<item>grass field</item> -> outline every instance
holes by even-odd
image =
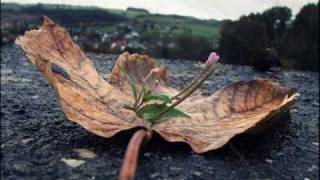
[[[136,16],[135,19],[141,23],[148,21],[163,27],[164,26],[173,25],[177,27],[177,28],[172,31],[167,30],[162,28],[159,29],[159,32],[164,33],[172,33],[176,34],[183,33],[187,32],[193,35],[202,37],[207,38],[209,42],[216,43],[220,37],[219,32],[219,23],[212,23],[213,21],[209,21],[201,20],[190,17],[172,16],[170,15],[166,16],[162,15],[145,15],[143,16]]]

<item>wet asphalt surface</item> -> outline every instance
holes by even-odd
[[[183,143],[169,143],[156,135],[142,148],[139,160],[136,179],[189,179],[281,179],[314,180],[319,179],[319,73],[292,71],[282,71],[258,72],[249,67],[225,65],[219,67],[212,77],[203,85],[202,92],[207,95],[221,87],[235,81],[259,78],[266,78],[289,87],[296,87],[301,95],[297,103],[290,112],[279,117],[280,123],[275,127],[258,135],[241,135],[232,139],[231,144],[220,149],[199,155],[193,152],[189,146]],[[17,48],[4,45],[1,49],[1,179],[116,179],[127,144],[133,131],[123,132],[110,139],[104,139],[84,130],[81,126],[67,121],[64,115],[60,110],[58,102],[52,90],[42,76]],[[180,87],[190,80],[200,70],[196,62],[177,60],[161,60],[157,61],[167,66],[169,70],[169,78],[174,87]],[[110,72],[117,56],[116,55],[88,54],[100,73],[105,75]],[[88,149],[97,156],[91,158],[84,158],[74,150],[79,148]],[[81,160],[82,164],[76,167],[72,167],[63,162],[62,158]]]

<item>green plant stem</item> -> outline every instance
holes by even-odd
[[[144,82],[143,82],[141,90],[137,99],[134,105],[133,109],[136,111],[138,108],[139,107],[141,106],[143,102],[139,105],[139,103],[141,99],[143,96],[146,84],[148,80],[151,76],[152,73],[151,70],[144,80]]]
[[[206,66],[194,80],[188,85],[184,88],[183,89],[183,90],[178,93],[178,94],[171,98],[172,100],[175,99],[176,99],[190,89],[200,78],[208,69],[209,68],[206,64]]]
[[[138,105],[137,106],[135,110],[135,111],[139,111],[137,110],[142,106],[144,102],[142,100],[141,103]]]
[[[159,114],[159,118],[160,117],[174,108],[188,97],[195,91],[199,88],[199,87],[212,73],[214,69],[212,65],[210,68],[211,68],[208,73],[203,77],[205,78],[198,79],[194,86],[193,86],[188,89],[190,91],[186,91],[185,95],[183,96],[169,107]]]

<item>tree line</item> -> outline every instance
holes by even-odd
[[[19,14],[32,15],[37,17],[38,25],[42,20],[42,16],[45,15],[51,18],[68,27],[86,25],[92,25],[101,24],[103,25],[108,24],[112,24],[122,22],[128,20],[123,16],[117,15],[109,12],[103,9],[94,7],[87,7],[63,5],[58,4],[54,5],[41,4],[41,3],[33,5],[20,5],[8,3],[6,4],[1,4],[1,9],[3,14]]]
[[[221,36],[219,45],[219,49],[225,63],[254,66],[273,62],[264,62],[263,58],[260,54],[266,50],[270,50],[279,57],[281,65],[285,67],[303,70],[319,71],[319,59],[318,54],[319,46],[319,3],[315,4],[308,4],[303,7],[292,21],[292,13],[290,9],[286,7],[274,7],[265,11],[262,13],[250,14],[246,16],[242,16],[239,20],[233,21],[228,20],[223,22],[221,29]]]

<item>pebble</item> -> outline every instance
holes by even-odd
[[[160,174],[157,172],[154,173],[149,176],[149,177],[153,179],[154,178],[158,177]]]
[[[192,65],[197,68],[204,68],[205,64],[206,63],[199,62],[195,62],[197,63],[193,63]]]
[[[209,81],[205,81],[202,85],[207,86],[211,85],[213,83]]]
[[[198,171],[195,171],[191,173],[196,176],[201,176],[202,174],[202,173]]]
[[[72,159],[67,159],[63,158],[60,160],[69,166],[74,168],[79,166],[85,163],[87,161],[82,160]]]
[[[164,160],[169,160],[170,158],[166,156],[165,156],[160,159]]]
[[[319,166],[315,165],[311,165],[313,166],[306,171],[311,172],[316,170],[317,171],[319,171]]]
[[[185,77],[189,79],[195,78],[194,77],[194,75],[189,73],[185,73],[185,74],[180,75],[184,77]]]
[[[19,162],[21,163],[13,164],[13,166],[15,170],[23,173],[27,173],[31,171],[31,164],[30,164],[23,162]]]
[[[280,152],[275,155],[277,156],[281,156],[285,154],[286,153]]]
[[[178,171],[182,170],[182,168],[176,167],[170,167],[169,169],[173,171]]]
[[[1,74],[11,74],[12,72],[12,70],[4,67],[4,68],[1,69]]]
[[[313,145],[318,146],[319,146],[319,143],[317,142],[312,142]]]
[[[37,95],[31,97],[32,99],[36,99],[40,97]]]
[[[1,144],[1,149],[7,147],[14,146],[18,143],[15,141],[9,141],[3,144]]]
[[[29,138],[25,139],[21,140],[21,141],[23,144],[27,144],[31,142],[32,140],[33,142],[33,138]]]
[[[312,180],[310,178],[306,177],[305,176],[304,180]]]
[[[273,164],[273,160],[271,159],[265,159],[265,163],[266,162],[270,164]]]
[[[94,158],[97,156],[94,152],[88,149],[81,148],[83,149],[74,149],[74,151],[76,151],[80,157],[89,159]]]
[[[1,82],[8,83],[24,83],[33,82],[29,79],[23,78],[19,78],[12,76],[2,76],[1,78]]]

